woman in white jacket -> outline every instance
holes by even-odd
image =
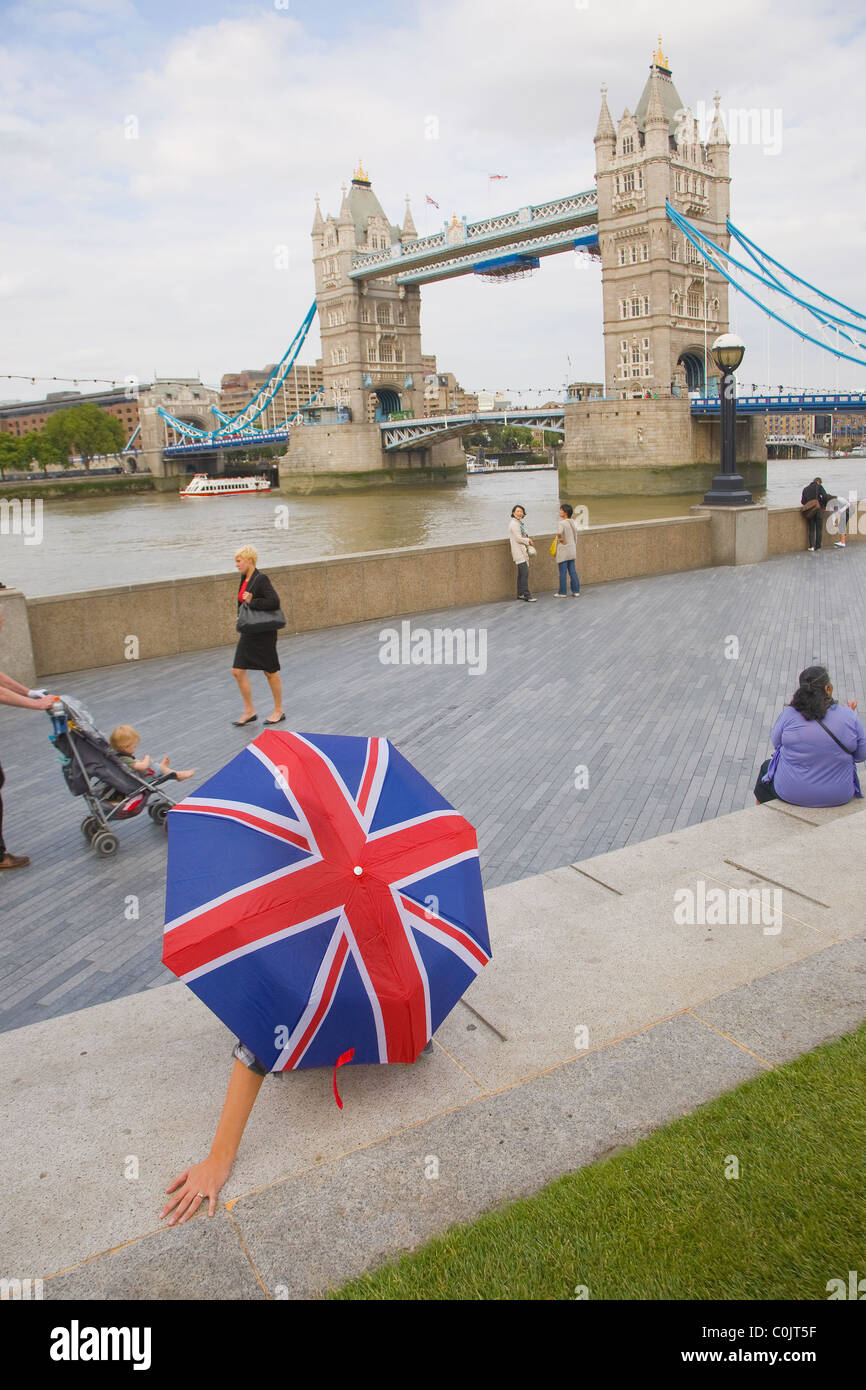
[[[524,522],[525,510],[521,505],[516,505],[512,510],[509,528],[509,537],[512,557],[517,567],[517,599],[529,602],[537,601],[530,593],[528,580],[529,566],[528,561],[530,553],[534,553],[532,539],[527,535]]]

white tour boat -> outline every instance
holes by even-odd
[[[195,474],[187,486],[180,490],[179,497],[197,497],[254,493],[269,493],[271,489],[271,480],[265,476],[229,477],[212,477],[206,473]]]

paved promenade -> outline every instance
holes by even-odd
[[[280,639],[289,726],[312,731],[386,734],[477,827],[485,882],[489,889],[749,806],[757,764],[768,752],[768,733],[801,668],[816,658],[827,662],[841,698],[866,697],[861,633],[866,592],[866,546],[786,556],[745,568],[723,568],[603,585],[562,602],[545,593],[534,606],[507,602],[414,617],[411,631],[445,625],[486,631],[487,670],[471,675],[466,667],[383,665],[379,659],[381,622]],[[97,861],[79,831],[84,804],[68,795],[49,737],[49,719],[3,707],[0,711],[0,756],[4,765],[7,837],[11,850],[32,855],[32,868],[0,876],[4,920],[0,942],[0,1030],[13,1029],[164,984],[173,978],[160,965],[165,836],[144,816],[120,827],[121,848],[116,860]],[[190,791],[244,745],[248,733],[229,727],[241,708],[230,672],[231,648],[51,678],[49,686],[82,699],[104,731],[128,721],[142,732],[144,751],[199,769]],[[255,678],[260,716],[267,714],[263,677]]]
[[[0,1035],[0,1176],[3,1277],[44,1279],[45,1299],[275,1299],[312,1297],[447,1228],[626,1146],[712,1097],[858,1025],[866,1014],[866,942],[862,919],[864,810],[859,800],[837,810],[801,812],[773,802],[491,891],[486,896],[494,958],[437,1032],[433,1052],[410,1066],[347,1066],[341,1076],[344,1111],[336,1109],[326,1068],[265,1080],[213,1220],[200,1213],[185,1226],[169,1228],[158,1219],[170,1178],[208,1150],[230,1067],[230,1036],[210,1011],[179,982]],[[682,891],[779,895],[769,931],[752,911],[728,911],[726,925],[677,922],[673,904]],[[767,1299],[776,1296],[773,1268],[766,1268],[758,1241],[753,1256]],[[799,1176],[804,1211],[819,1199],[807,1164]],[[836,1268],[856,1267],[857,1252],[840,1243]],[[818,1288],[803,1284],[802,1298],[825,1299],[824,1274]],[[747,1135],[736,1152],[749,1170],[753,1156]],[[560,1296],[572,1298],[577,1269]]]

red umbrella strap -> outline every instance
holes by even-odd
[[[333,1078],[333,1089],[337,1105],[342,1111],[343,1103],[338,1092],[336,1075],[338,1067],[351,1061],[354,1056],[354,1048],[351,1048],[339,1056],[334,1065]]]

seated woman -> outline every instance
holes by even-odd
[[[775,751],[762,767],[755,788],[756,800],[760,802],[777,799],[805,807],[825,807],[843,805],[862,795],[855,762],[866,760],[866,731],[855,713],[857,701],[853,700],[842,706],[833,699],[833,688],[826,667],[814,665],[800,672],[798,688],[772,729],[771,738]]]

